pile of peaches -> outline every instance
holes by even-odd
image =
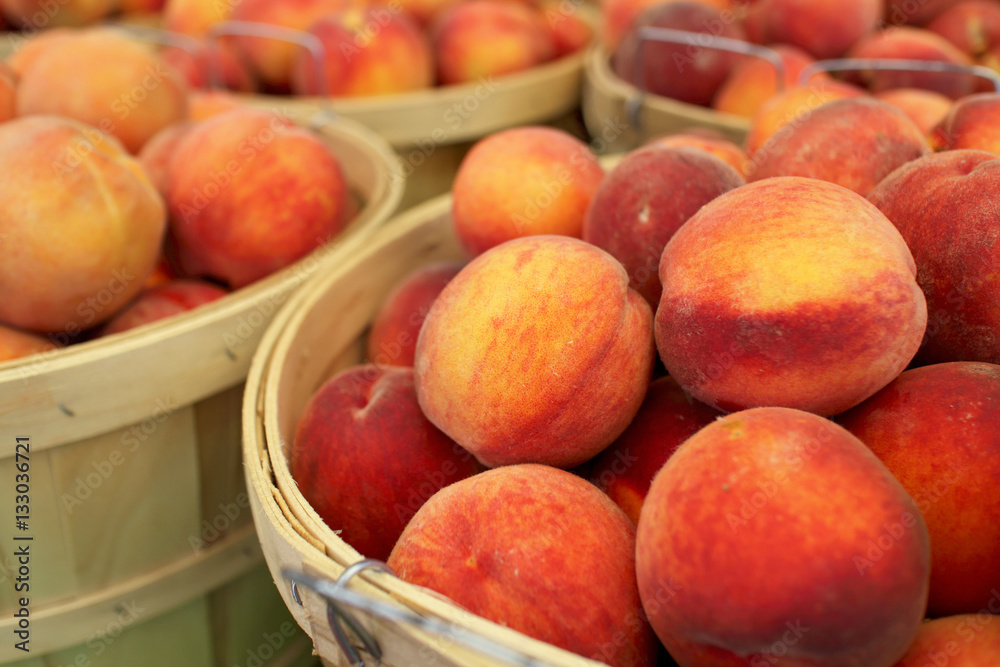
[[[428,265],[405,277],[380,306],[367,336],[367,361],[332,376],[311,396],[289,447],[291,470],[301,492],[327,524],[366,557],[383,559],[400,578],[440,593],[475,614],[590,659],[615,666],[982,667],[1000,662],[1000,253],[1000,94],[966,97],[949,111],[948,137],[970,147],[934,149],[926,134],[900,109],[868,95],[828,100],[786,118],[750,160],[739,146],[699,131],[659,138],[604,170],[589,146],[553,128],[511,129],[478,141],[458,168],[449,219],[467,261]]]
[[[908,107],[920,107],[927,116],[939,113],[953,100],[972,93],[995,90],[995,83],[981,74],[962,74],[955,71],[979,67],[1000,73],[1000,3],[995,0],[679,0],[603,0],[601,40],[617,76],[651,93],[752,119],[779,90],[797,85],[804,69],[818,61],[837,59],[917,60],[952,69],[950,73],[864,69],[840,69],[834,77],[819,73],[811,81],[835,81],[837,88],[860,94],[865,92]],[[727,38],[769,47],[783,66],[784,79],[780,81],[773,65],[765,59],[712,48],[711,37]],[[700,33],[692,45],[651,40],[651,28],[666,28]]]

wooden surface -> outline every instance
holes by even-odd
[[[446,194],[398,217],[383,228],[366,248],[345,263],[316,275],[289,303],[267,331],[248,374],[243,414],[245,471],[251,494],[251,507],[266,560],[282,596],[297,621],[313,639],[325,665],[347,665],[326,623],[324,602],[314,593],[298,588],[302,606],[293,599],[289,582],[282,579],[283,567],[336,581],[347,566],[363,558],[325,525],[300,494],[290,474],[286,452],[297,420],[313,391],[334,372],[362,360],[364,338],[376,308],[402,277],[423,264],[464,257],[453,234],[449,215],[451,200]],[[595,666],[599,664],[530,638],[463,611],[437,595],[383,573],[367,571],[354,579],[348,587],[378,601],[449,623],[460,632],[481,637],[554,667]],[[385,620],[361,611],[354,614],[378,643],[383,653],[383,664],[398,667],[443,666],[466,667],[496,667],[506,663],[414,625]]]

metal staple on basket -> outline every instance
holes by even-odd
[[[352,665],[366,667],[357,649],[350,642],[340,623],[345,623],[364,646],[365,650],[381,665],[382,653],[377,642],[345,607],[351,608],[385,620],[413,625],[430,634],[447,637],[455,642],[490,657],[518,667],[550,667],[547,663],[487,638],[438,619],[424,616],[400,607],[393,606],[347,589],[346,585],[350,579],[366,569],[372,569],[395,575],[385,562],[373,559],[366,559],[350,565],[334,583],[330,581],[286,568],[282,570],[282,575],[294,585],[310,588],[327,601],[327,619],[337,643]]]

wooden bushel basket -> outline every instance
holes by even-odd
[[[268,323],[292,293],[313,274],[355,255],[398,206],[404,185],[396,155],[375,133],[344,119],[316,129],[338,155],[350,187],[361,203],[356,217],[336,239],[291,266],[195,311],[116,335],[0,364],[0,505],[6,513],[0,529],[0,636],[0,663],[148,667],[229,667],[233,665],[288,665],[297,654],[308,656],[310,647],[280,601],[264,563],[250,512],[240,446],[242,392],[251,359]],[[15,438],[28,440],[29,515],[22,530],[15,527],[15,475],[19,473]],[[29,599],[29,654],[15,648],[22,597]],[[15,550],[29,545],[27,590],[17,588],[21,564]]]
[[[390,290],[412,271],[428,263],[466,258],[453,233],[450,216],[451,197],[445,194],[407,212],[386,225],[362,252],[318,275],[299,291],[268,329],[257,352],[247,380],[243,415],[245,470],[253,514],[267,562],[283,598],[300,626],[309,634],[326,665],[349,665],[331,629],[325,600],[305,584],[294,586],[282,573],[286,570],[336,582],[348,567],[364,559],[323,522],[300,493],[289,471],[288,450],[299,416],[314,391],[334,373],[364,360],[365,335],[377,310]],[[464,611],[442,597],[376,569],[364,569],[344,585],[348,592],[358,594],[373,605],[424,621],[402,620],[350,606],[342,606],[358,623],[385,665],[395,667],[490,667],[511,664],[563,667],[600,664],[528,637]],[[468,642],[490,645],[488,652],[468,646]],[[448,628],[442,635],[431,624]],[[364,646],[348,632],[354,645]],[[370,659],[371,650],[359,654]]]

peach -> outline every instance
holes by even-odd
[[[745,141],[746,153],[752,158],[762,145],[783,127],[790,124],[794,125],[807,112],[830,101],[864,96],[865,92],[861,88],[834,80],[819,80],[806,85],[793,87],[777,94],[763,104],[752,120]]]
[[[204,120],[222,113],[238,109],[247,108],[244,99],[230,91],[213,89],[214,90],[194,90],[189,94],[188,119],[192,121]]]
[[[642,613],[635,578],[635,529],[626,516],[608,497],[586,481],[567,472],[542,465],[523,464],[491,470],[446,487],[430,498],[406,526],[387,562],[400,578],[443,594],[472,613],[574,653],[617,667],[653,666],[658,645]]]
[[[656,314],[655,333],[659,354],[669,374],[693,397],[726,412],[761,406],[781,406],[827,415],[837,414],[871,396],[902,372],[917,351],[927,323],[926,301],[917,284],[913,259],[902,237],[880,211],[853,191],[821,180],[799,177],[775,177],[747,184],[717,197],[692,216],[667,243],[658,268],[663,291]]]
[[[368,5],[375,7],[387,7],[393,10],[401,10],[414,20],[423,29],[427,29],[442,12],[464,0],[375,0]]]
[[[742,175],[749,157],[743,148],[727,139],[720,133],[712,129],[695,127],[683,131],[657,137],[646,144],[668,147],[688,147],[702,149],[719,158]]]
[[[48,338],[0,324],[0,363],[48,351],[59,349],[59,346]]]
[[[159,193],[165,198],[168,192],[169,165],[174,153],[182,138],[186,136],[196,124],[194,121],[179,121],[164,128],[148,140],[136,156]]]
[[[175,147],[168,174],[168,202],[172,231],[177,240],[180,265],[186,276],[209,276],[236,289],[289,265],[336,236],[347,225],[348,187],[338,158],[323,140],[308,130],[268,112],[238,108],[199,122]]]
[[[13,70],[17,77],[21,77],[35,59],[46,52],[52,45],[64,38],[78,34],[75,30],[68,28],[52,28],[40,32],[29,38],[17,42],[16,47],[6,58],[5,63]]]
[[[4,122],[15,117],[17,113],[17,74],[5,63],[0,60],[0,122]]]
[[[167,30],[196,37],[203,37],[216,24],[231,18],[233,8],[239,3],[231,2],[206,2],[202,0],[166,0],[163,10],[163,18],[164,26]]]
[[[799,48],[817,59],[828,59],[843,56],[854,43],[875,30],[882,16],[884,0],[758,0],[749,6],[744,20],[748,36],[752,41],[762,44],[788,44]]]
[[[930,667],[940,665],[950,667],[991,667],[1000,663],[1000,616],[990,614],[1000,614],[1000,596],[991,599],[988,609],[976,614],[965,614],[931,620],[922,625],[916,639],[904,656],[894,667]]]
[[[864,196],[892,171],[901,165],[931,152],[931,148],[924,134],[905,113],[890,104],[868,97],[831,101],[807,112],[793,124],[785,125],[753,155],[753,169],[749,171],[747,181],[756,181],[776,176],[799,176],[819,179],[840,185]]]
[[[819,416],[788,408],[762,407],[731,414],[701,429],[680,446],[653,479],[637,528],[636,569],[643,606],[660,640],[681,667],[724,667],[771,665],[782,667],[891,667],[905,652],[919,631],[927,599],[930,562],[928,531],[912,498],[868,448],[846,430]]]
[[[929,155],[904,165],[888,176],[869,194],[869,198],[899,230],[911,251],[916,264],[918,283],[926,296],[929,316],[925,338],[917,355],[917,361],[922,364],[956,361],[979,361],[1000,364],[1000,283],[996,278],[1000,270],[1000,247],[996,242],[996,212],[1000,198],[1000,158],[995,154],[967,149],[957,149]]]
[[[1000,45],[1000,4],[986,0],[964,0],[944,11],[927,25],[927,29],[940,35],[971,57],[979,58],[995,47]]]
[[[697,2],[682,0],[652,6],[641,13],[631,24],[620,46],[615,50],[612,60],[613,70],[618,77],[648,92],[687,103],[707,106],[742,56],[700,45],[665,43],[641,39],[641,29],[648,27],[682,30],[734,39],[744,39],[745,35],[739,22],[732,20],[732,14],[722,12]]]
[[[437,81],[444,85],[463,83],[527,70],[552,59],[556,53],[552,37],[542,17],[536,10],[520,3],[501,0],[466,0],[444,10],[429,28],[430,37],[437,69]]]
[[[418,337],[414,363],[418,400],[430,420],[488,466],[538,462],[567,469],[590,459],[620,435],[639,409],[651,378],[655,353],[652,334],[652,310],[640,295],[628,287],[628,277],[620,263],[604,251],[580,240],[564,236],[542,235],[511,240],[474,258],[449,284],[433,303]]]
[[[359,365],[343,371],[326,381],[312,396],[298,422],[290,455],[291,472],[302,494],[331,529],[337,530],[346,542],[367,557],[385,560],[411,517],[437,490],[481,472],[474,458],[424,418],[416,399],[412,368]]]
[[[604,48],[609,54],[617,49],[633,21],[645,10],[655,5],[664,4],[679,0],[600,0],[601,32],[600,39]],[[730,0],[696,0],[721,12],[729,12],[723,15],[727,18],[732,17],[735,21],[735,15],[731,10],[734,3]]]
[[[93,25],[109,17],[118,7],[120,0],[60,0],[56,2],[48,2],[44,0],[0,0],[0,12],[15,26],[25,30],[39,30],[64,27],[75,28]]]
[[[952,106],[953,102],[950,98],[933,91],[911,88],[897,88],[883,91],[875,94],[876,98],[900,109],[912,120],[925,136],[929,136],[934,128],[945,117]]]
[[[933,128],[929,136],[932,146],[938,150],[970,149],[986,151],[1000,156],[1000,93],[982,93],[968,96],[954,102],[939,124]]]
[[[339,11],[355,3],[351,0],[242,0],[233,8],[230,18],[235,21],[257,22],[291,30],[306,31],[316,21],[328,14]],[[240,50],[246,54],[253,72],[265,88],[279,93],[289,90],[293,65],[296,55],[304,47],[287,41],[253,36],[240,36],[236,40]]]
[[[187,110],[187,87],[179,75],[151,50],[112,30],[94,28],[56,40],[34,58],[22,75],[18,89],[18,115],[53,114],[73,118],[93,126],[101,132],[118,138],[130,152],[136,153],[149,138],[168,125],[185,117]],[[67,78],[66,71],[75,73]]]
[[[209,89],[213,86],[212,76],[218,77],[217,85],[227,90],[249,93],[256,91],[257,85],[249,70],[240,59],[230,41],[220,40],[212,44],[202,43],[196,48],[192,45],[185,48],[171,45],[162,49],[159,54],[165,63],[177,71],[191,89]]]
[[[619,506],[634,523],[638,524],[642,505],[655,475],[682,443],[699,430],[724,414],[693,399],[684,392],[673,378],[666,376],[653,381],[639,410],[632,422],[616,441],[596,458],[588,473],[589,478]]]
[[[1000,505],[995,496],[996,483],[1000,478],[1000,365],[972,362],[950,362],[906,370],[889,385],[859,405],[837,417],[836,421],[866,444],[911,494],[925,519],[931,540],[931,568],[928,610],[930,617],[976,612],[984,608],[1000,587]]]
[[[157,262],[166,224],[164,203],[139,163],[114,139],[71,119],[48,116],[26,116],[0,124],[0,198],[4,203],[0,224],[4,239],[0,247],[0,321],[34,332],[62,332],[71,337],[108,319],[138,293]]]
[[[178,278],[168,258],[165,253],[161,253],[158,263],[143,285],[143,290],[149,290],[172,281]]]
[[[539,9],[543,14],[554,48],[554,58],[558,58],[584,50],[594,39],[594,30],[589,22],[580,17],[577,6],[560,0],[542,0]]]
[[[589,146],[567,132],[553,128],[536,126],[514,128],[496,133],[478,141],[465,156],[459,166],[453,184],[452,220],[458,238],[468,253],[473,256],[510,239],[539,234],[558,234],[579,238],[582,234],[585,212],[606,174]]]
[[[413,367],[416,342],[422,325],[435,299],[462,267],[458,262],[446,262],[427,265],[410,273],[388,294],[376,313],[368,335],[366,347],[369,362],[382,366],[390,365]]]
[[[136,15],[160,13],[164,8],[166,0],[118,0],[118,8],[121,13],[128,15]]]
[[[785,45],[774,45],[773,48],[780,58],[784,66],[784,78],[780,90],[777,74],[774,65],[765,60],[757,58],[746,59],[736,64],[713,98],[712,105],[718,111],[751,118],[755,116],[764,103],[780,92],[796,85],[800,74],[805,67],[815,60],[797,47]]]
[[[101,328],[100,335],[105,336],[123,332],[147,324],[163,320],[188,311],[226,296],[228,291],[208,281],[177,279],[143,291],[133,302],[119,312]]]
[[[863,59],[895,59],[918,60],[957,65],[970,66],[974,64],[971,58],[941,36],[926,29],[901,26],[893,26],[881,31],[871,33],[857,41],[848,52],[847,57]],[[896,71],[890,70],[866,70],[853,75],[847,80],[853,83],[859,82],[873,92],[896,88],[920,88],[938,92],[952,99],[956,99],[976,91],[981,82],[977,76],[947,72]]]
[[[309,51],[299,51],[293,65],[292,92],[302,95],[327,94],[338,97],[360,97],[401,93],[430,88],[434,83],[434,63],[430,43],[421,28],[404,13],[394,13],[384,8],[349,9],[326,16],[313,23],[307,32],[317,38],[324,47],[322,88],[316,62]]]
[[[657,273],[664,246],[678,229],[704,205],[721,194],[744,184],[742,176],[718,158],[699,149],[680,147],[651,146],[628,154],[608,173],[592,199],[583,222],[583,240],[602,248],[619,260],[627,271],[630,287],[643,296],[654,310],[660,301],[661,287]]]
[[[961,0],[926,0],[915,2],[911,0],[886,0],[885,23],[889,25],[902,25],[906,24],[919,25],[927,24],[951,6],[956,4]]]

